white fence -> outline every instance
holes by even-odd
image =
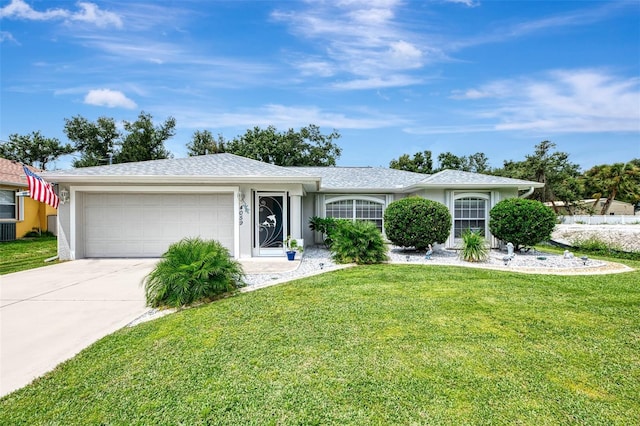
[[[606,224],[640,224],[640,215],[564,215],[559,217],[560,223],[563,224],[587,224],[591,225]]]

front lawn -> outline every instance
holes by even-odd
[[[376,265],[337,271],[233,297],[122,330],[103,339],[31,385],[0,400],[0,424],[256,424],[453,424],[629,424],[640,418],[640,272],[611,275],[581,276],[528,275],[488,270],[440,266]]]
[[[0,242],[0,275],[45,266],[51,263],[44,263],[45,259],[53,257],[57,254],[57,240],[55,236],[43,236],[41,237],[27,238],[6,242]]]

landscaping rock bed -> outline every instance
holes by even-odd
[[[584,260],[578,257],[566,258],[562,255],[546,253],[533,250],[522,253],[517,253],[505,264],[504,258],[507,253],[492,249],[488,261],[473,263],[464,261],[459,258],[458,251],[436,248],[430,259],[425,259],[425,253],[394,247],[389,250],[389,263],[400,264],[447,265],[495,269],[526,273],[540,273],[566,275],[573,274],[593,274],[625,272],[633,269],[621,264],[592,259]],[[339,265],[331,260],[329,251],[324,248],[316,247],[310,247],[305,250],[300,266],[296,270],[279,274],[248,274],[245,279],[247,286],[244,291],[247,291],[329,271],[347,267],[352,265]]]
[[[541,273],[559,275],[593,274],[623,272],[633,270],[625,265],[588,258],[584,259],[571,255],[568,259],[562,255],[552,254],[532,249],[526,252],[515,253],[512,258],[506,261],[507,252],[492,250],[487,260],[483,262],[466,262],[459,258],[457,250],[436,249],[430,259],[426,259],[424,254],[393,247],[390,251],[390,262],[395,263],[426,264],[446,265],[506,270],[525,273]]]

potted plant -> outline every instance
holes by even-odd
[[[287,249],[286,253],[287,253],[288,260],[292,261],[295,260],[295,255],[297,251],[303,252],[303,248],[300,246],[298,246],[298,243],[296,239],[292,239],[291,236],[287,236],[286,240],[285,241],[285,245]]]

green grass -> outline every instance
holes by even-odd
[[[41,237],[28,238],[7,242],[0,242],[0,275],[45,266],[52,263],[44,263],[45,259],[53,257],[57,254],[57,241],[56,237],[46,236]]]
[[[34,383],[0,400],[0,424],[25,425],[60,424],[251,424],[353,424],[586,424],[627,425],[640,417],[640,272],[593,276],[549,276],[441,266],[379,265],[351,268],[232,297],[123,330],[106,337]],[[626,262],[637,269],[639,262]]]

